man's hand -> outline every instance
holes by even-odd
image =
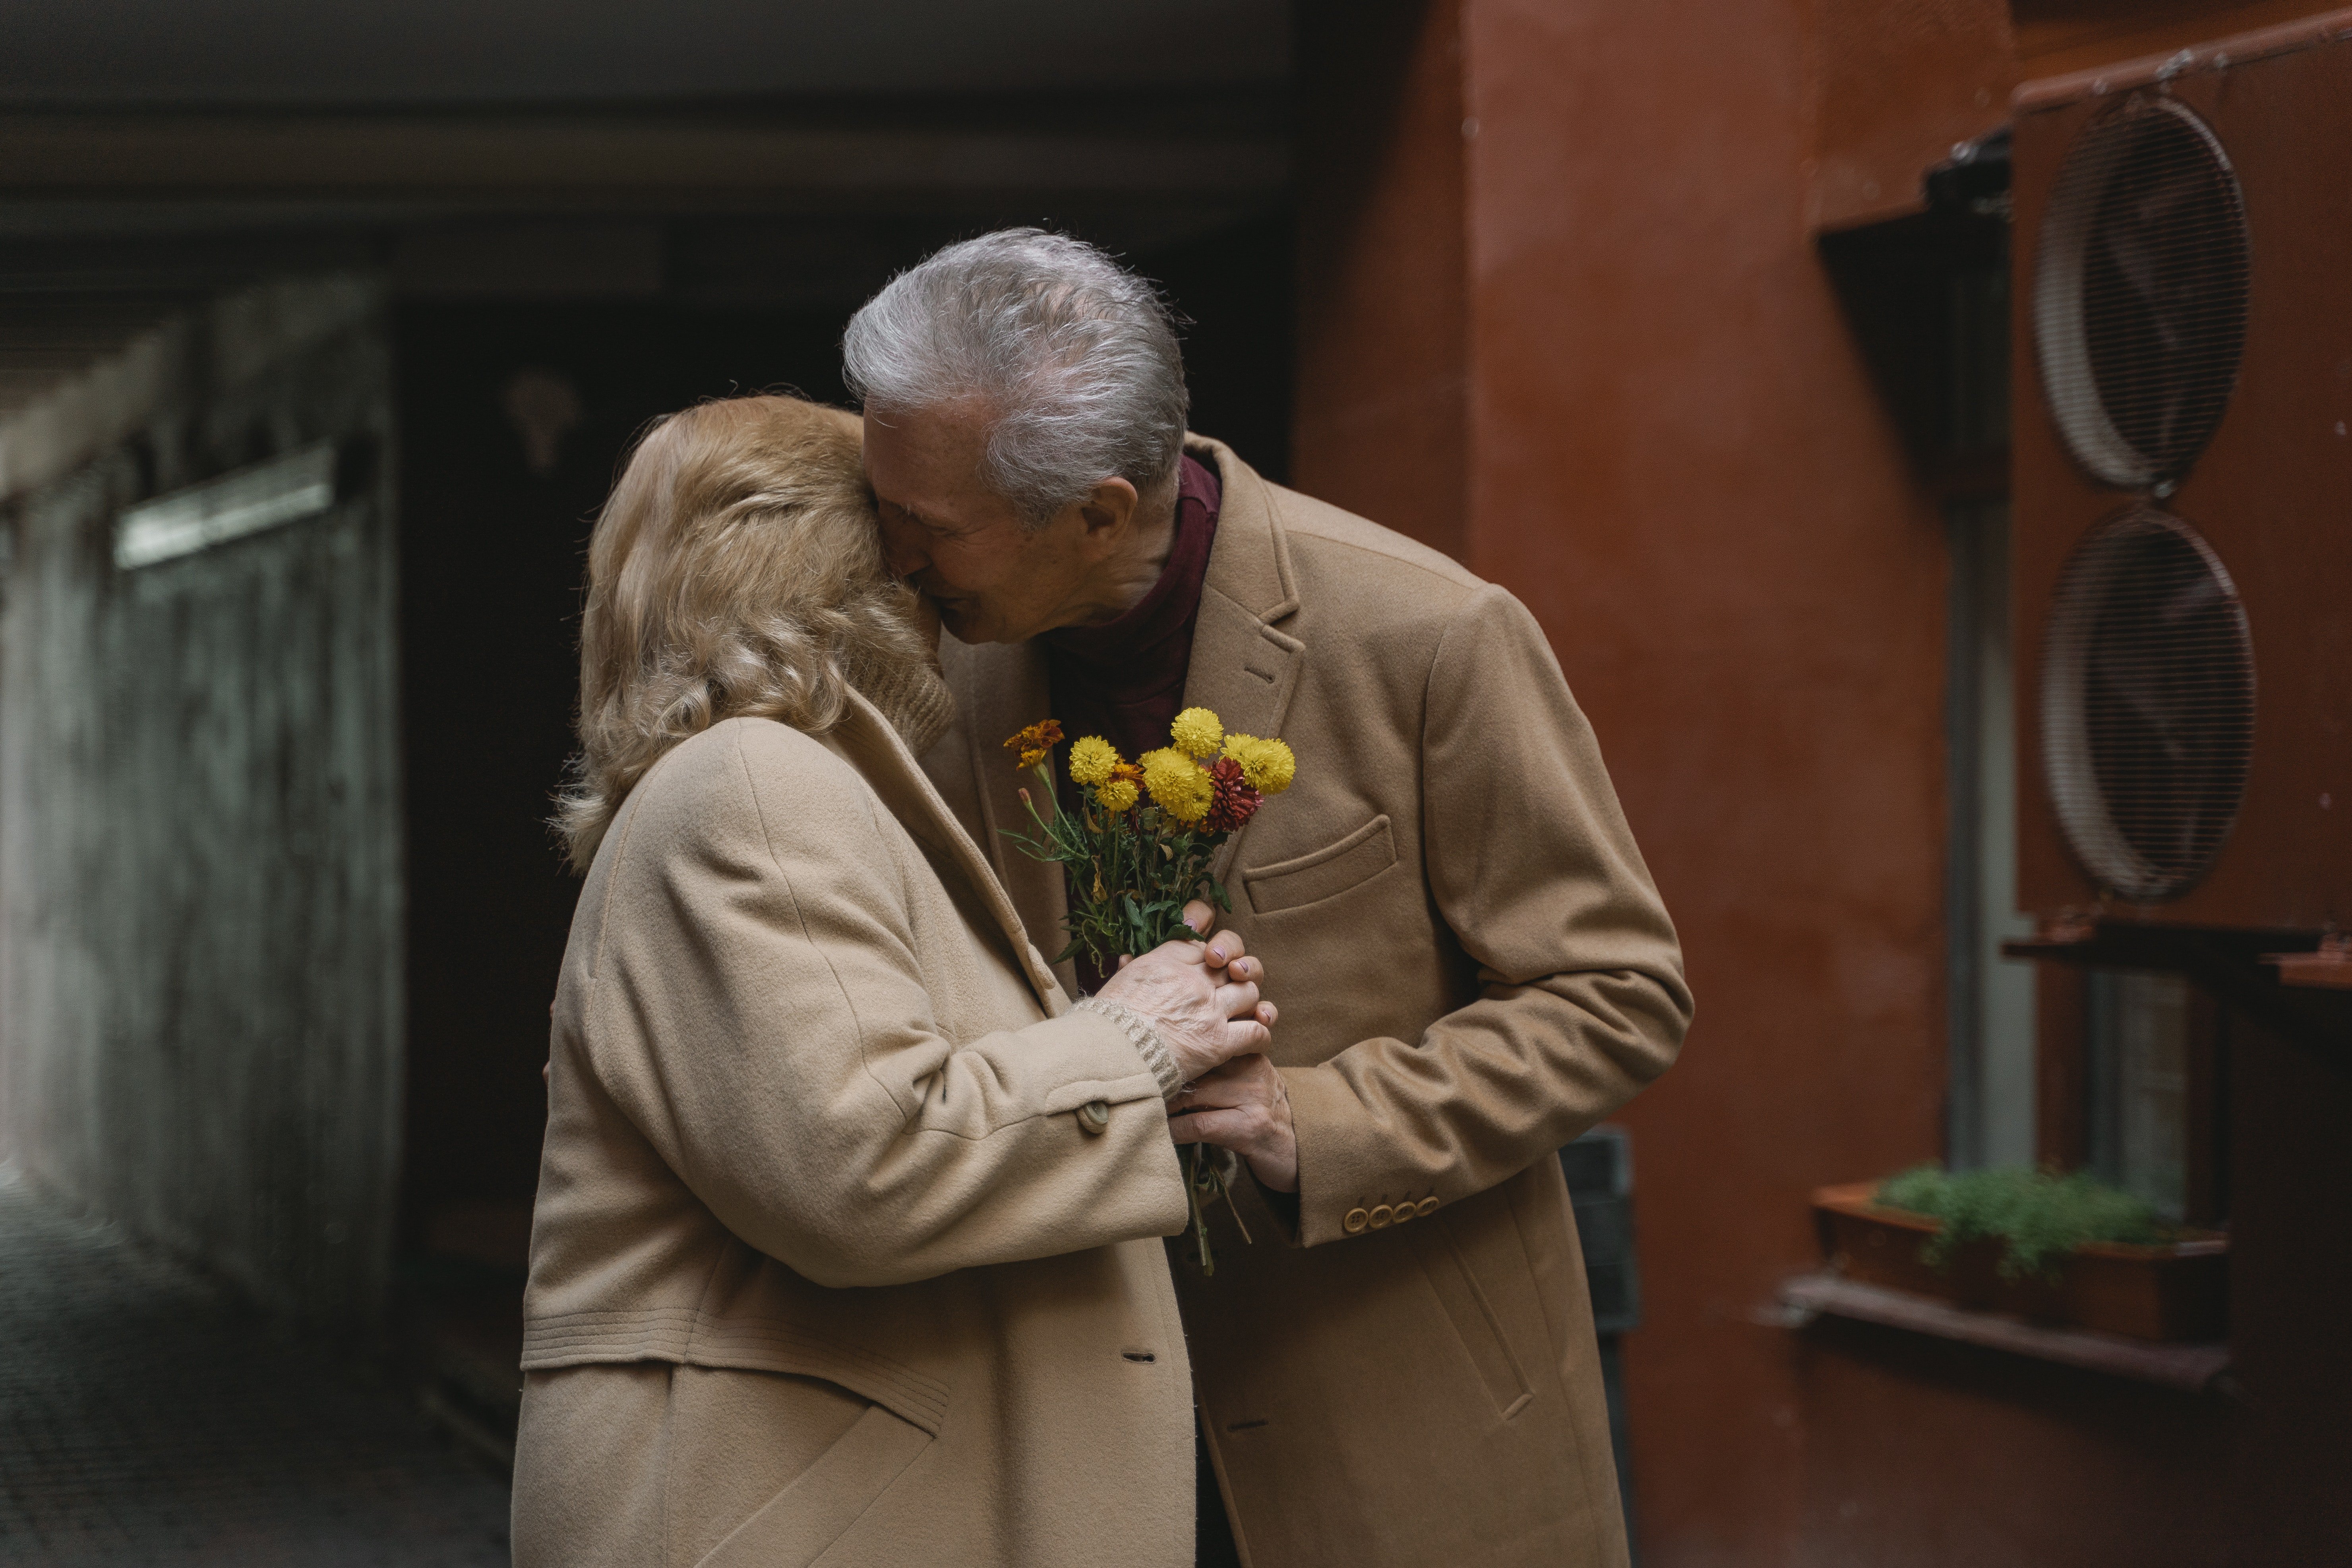
[[[1204,1142],[1230,1149],[1241,1155],[1261,1184],[1275,1191],[1295,1193],[1298,1184],[1297,1149],[1290,1106],[1282,1077],[1264,1055],[1236,1057],[1192,1083],[1170,1103],[1170,1130],[1176,1143]]]
[[[1224,931],[1203,942],[1171,941],[1139,959],[1125,960],[1098,993],[1105,1001],[1119,1003],[1149,1020],[1168,1047],[1184,1081],[1195,1081],[1234,1056],[1263,1051],[1269,1041],[1275,1009],[1260,1000],[1256,981],[1265,974],[1262,963],[1245,956],[1240,934]],[[1197,903],[1187,910],[1188,922],[1199,929],[1208,923],[1207,907]]]

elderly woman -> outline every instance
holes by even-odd
[[[883,566],[852,417],[792,399],[758,396],[701,405],[654,427],[633,454],[593,533],[582,642],[581,775],[563,809],[572,859],[587,870],[554,1006],[550,1113],[532,1242],[513,1521],[519,1565],[788,1565],[1190,1563],[1194,1497],[1188,1363],[1162,1247],[1188,1213],[1163,1102],[1182,1083],[1267,1040],[1257,965],[1230,934],[1147,954],[1075,1009],[1057,988],[983,858],[927,783],[915,759],[947,726],[950,704],[917,604]]]

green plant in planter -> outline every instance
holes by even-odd
[[[2080,1173],[2064,1176],[2012,1166],[1953,1174],[1933,1164],[1914,1167],[1881,1183],[1874,1202],[1941,1221],[1941,1229],[1922,1245],[1921,1260],[1938,1268],[1947,1268],[1958,1248],[1978,1238],[2000,1239],[2005,1247],[1997,1269],[2004,1279],[2016,1279],[2031,1274],[2055,1282],[2067,1254],[2083,1242],[2151,1244],[2166,1240],[2168,1234],[2148,1205],[2134,1195]]]

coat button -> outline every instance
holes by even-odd
[[[1105,1100],[1094,1100],[1082,1105],[1076,1113],[1080,1128],[1089,1134],[1099,1135],[1107,1131],[1110,1121],[1109,1108]]]
[[[1370,1212],[1369,1217],[1369,1227],[1375,1230],[1388,1226],[1393,1219],[1393,1211],[1390,1205],[1382,1204],[1374,1207]]]
[[[1439,1198],[1433,1194],[1422,1199],[1416,1206],[1417,1214],[1424,1216],[1435,1211],[1440,1204]]]
[[[1368,1223],[1367,1211],[1360,1206],[1348,1212],[1342,1222],[1343,1230],[1349,1235],[1362,1233]]]
[[[1393,1211],[1393,1223],[1402,1224],[1414,1217],[1417,1212],[1413,1204],[1410,1201],[1398,1204]]]

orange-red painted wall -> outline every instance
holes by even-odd
[[[1807,6],[1619,8],[1484,3],[1466,16],[1471,325],[1468,565],[1519,593],[1543,623],[1601,738],[1631,818],[1684,937],[1700,1016],[1681,1064],[1623,1118],[1634,1130],[1647,1324],[1627,1351],[1642,1521],[1654,1561],[1741,1561],[1795,1534],[1807,1439],[1800,1358],[1787,1331],[1758,1321],[1779,1280],[1815,1254],[1805,1196],[1812,1185],[1888,1171],[1940,1152],[1944,542],[1844,325],[1808,232]]]
[[[1821,93],[1843,50],[1878,60],[1845,32],[1855,5],[1568,6],[1540,0],[1318,3],[1305,7],[1297,483],[1447,548],[1534,608],[1598,730],[1628,813],[1683,934],[1699,1014],[1681,1063],[1630,1109],[1646,1321],[1626,1345],[1639,1540],[1645,1565],[2060,1565],[2081,1568],[2296,1560],[2242,1549],[2252,1520],[2298,1517],[2251,1475],[2243,1416],[2228,1405],[1855,1324],[1790,1329],[1772,1311],[1777,1283],[1819,1263],[1807,1193],[1942,1153],[1945,528],[1851,335],[1813,241],[1823,199]],[[1999,121],[1983,58],[1968,57],[1964,80],[1919,97],[1942,121],[1890,126],[1885,86],[1838,189],[1889,193],[1888,152]],[[1954,4],[1954,35],[2006,46],[2007,28]],[[2270,1068],[2242,1061],[2252,1104]],[[1937,43],[1907,68],[1954,58]]]
[[[1294,403],[1294,476],[1307,476],[1311,491],[1459,557],[1464,553],[1467,475],[1465,163],[1460,149],[1464,86],[1459,0],[1406,4],[1318,0],[1300,31],[1299,154],[1308,174],[1301,183],[1298,227],[1297,353]]]

